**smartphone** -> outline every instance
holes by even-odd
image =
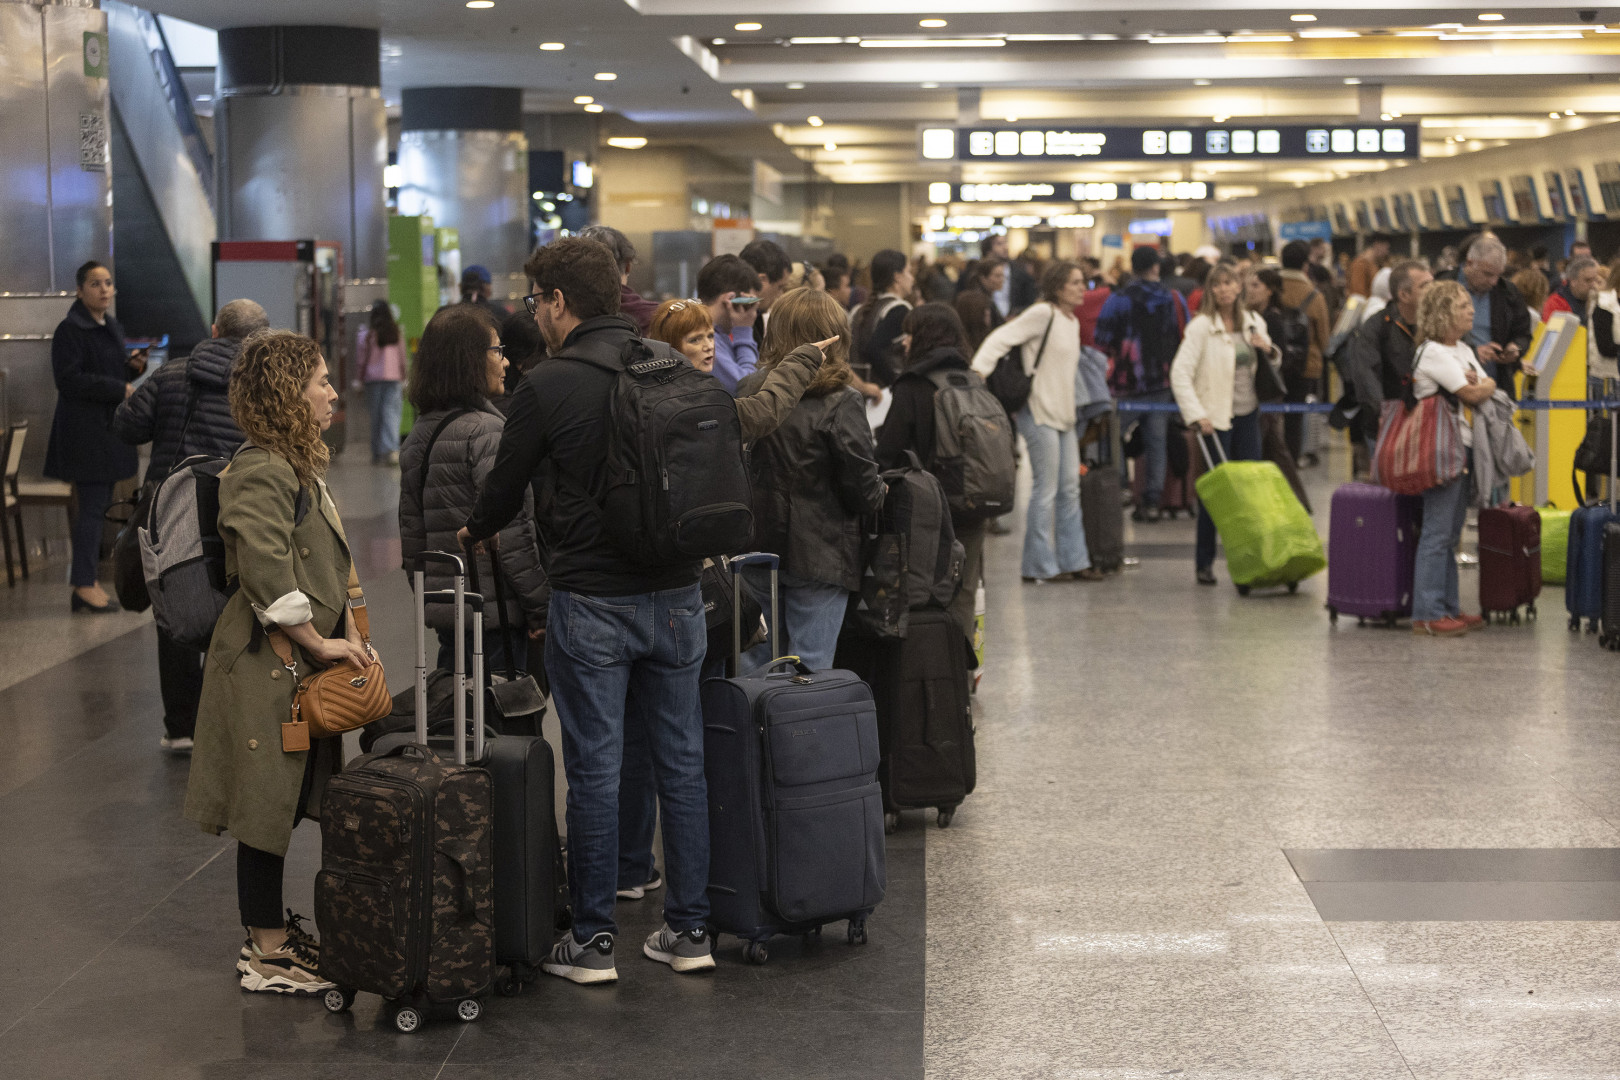
[[[757,304],[760,299],[756,296],[745,296],[741,297],[735,297],[729,302],[735,306],[744,306]]]

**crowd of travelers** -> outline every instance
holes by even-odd
[[[521,632],[485,638],[491,668],[543,666],[563,732],[572,931],[556,944],[543,970],[582,984],[616,979],[614,903],[664,889],[664,924],[642,951],[682,972],[713,966],[706,926],[709,843],[698,685],[725,658],[709,656],[698,562],[640,560],[609,541],[600,503],[611,453],[607,417],[618,359],[640,340],[710,376],[733,397],[751,468],[755,546],[779,556],[782,623],[772,650],[827,669],[863,574],[867,533],[891,490],[884,473],[913,465],[938,472],[942,387],[1018,384],[998,422],[1009,445],[1017,431],[1031,479],[1020,573],[1027,584],[1105,579],[1089,552],[1080,488],[1098,400],[1145,405],[1115,441],[1137,450],[1136,519],[1158,522],[1184,427],[1232,460],[1274,459],[1293,478],[1320,462],[1309,416],[1261,417],[1261,403],[1321,401],[1333,366],[1344,384],[1331,421],[1370,454],[1383,401],[1443,395],[1459,411],[1511,388],[1537,322],[1567,310],[1589,328],[1593,359],[1614,366],[1619,266],[1605,268],[1580,249],[1554,269],[1545,251],[1512,252],[1487,232],[1434,263],[1396,256],[1383,236],[1336,262],[1328,243],[1289,242],[1276,260],[1140,247],[1113,262],[1010,256],[1004,235],[985,236],[976,259],[929,261],[884,249],[861,267],[838,255],[812,266],[765,239],[702,266],[693,298],[644,299],[628,284],[637,251],[621,231],[598,225],[535,250],[525,266],[532,290],[516,313],[490,299],[488,271],[469,266],[459,302],[438,311],[409,356],[391,308],[378,300],[360,331],[355,372],[372,416],[372,461],[400,467],[399,527],[405,567],[423,550],[466,550],[508,599],[482,614],[492,632],[504,618]],[[72,611],[116,610],[96,576],[102,517],[116,483],[137,471],[136,445],[150,442],[149,484],[190,454],[230,458],[219,484],[219,529],[234,590],[206,650],[158,635],[166,750],[193,754],[186,818],[236,839],[239,907],[246,934],[236,966],[244,989],[301,994],[323,990],[319,946],[282,902],[283,859],[296,822],[317,812],[323,781],[342,765],[336,739],[293,754],[277,749],[292,681],[265,635],[283,633],[302,663],[365,665],[368,652],[343,599],[355,583],[349,545],[324,479],[337,389],[316,343],[269,327],[264,310],[248,299],[225,303],[197,351],[142,382],[111,314],[111,271],[87,262],[52,350],[60,399],[45,472],[77,484]],[[1425,494],[1412,625],[1421,632],[1451,636],[1482,624],[1459,609],[1454,551],[1471,501],[1468,474]],[[966,560],[950,611],[969,648],[992,518],[961,514],[953,524]],[[1199,510],[1195,580],[1214,584],[1215,525]],[[439,667],[455,663],[449,611],[436,610]],[[666,866],[652,860],[654,817],[661,821]],[[402,400],[416,411],[401,444]]]

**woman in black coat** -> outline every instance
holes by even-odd
[[[137,451],[113,432],[113,417],[118,405],[133,393],[132,381],[144,368],[145,360],[130,362],[119,323],[109,314],[115,292],[110,270],[91,260],[77,269],[77,300],[55,331],[52,348],[53,375],[58,397],[44,467],[45,476],[75,484],[76,512],[72,530],[71,610],[104,613],[117,610],[117,605],[99,584],[97,570],[104,515],[111,502],[114,483],[134,475],[138,467]]]

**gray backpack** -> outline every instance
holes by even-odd
[[[959,520],[981,520],[1003,515],[1013,509],[1015,482],[1015,432],[1005,409],[975,372],[955,370],[936,370],[927,375],[937,388],[934,398],[935,431],[932,470],[946,493],[952,515]]]
[[[225,545],[218,526],[220,481],[231,460],[195,454],[180,461],[156,488],[147,518],[138,531],[142,566],[157,627],[174,641],[206,650],[219,617],[237,585],[226,577]],[[307,493],[301,489],[295,503],[295,523],[302,520],[308,509]]]

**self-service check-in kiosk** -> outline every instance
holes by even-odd
[[[1586,413],[1577,407],[1535,409],[1531,407],[1518,414],[1518,422],[1528,444],[1535,450],[1535,470],[1513,481],[1512,496],[1519,502],[1539,506],[1550,504],[1560,509],[1574,509],[1578,504],[1570,473],[1575,451],[1585,433]],[[1572,312],[1556,312],[1534,333],[1527,359],[1534,374],[1526,374],[1521,400],[1529,407],[1534,402],[1570,402],[1587,400],[1587,331]]]

